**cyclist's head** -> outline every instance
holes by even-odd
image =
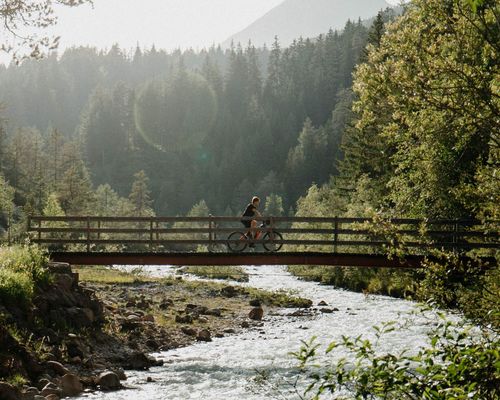
[[[256,196],[255,195],[252,199],[252,204],[260,203],[260,198]]]

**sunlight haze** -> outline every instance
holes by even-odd
[[[179,48],[184,49],[188,48],[199,49],[221,43],[231,35],[241,30],[279,4],[284,0],[148,0],[144,1],[130,0],[95,0],[93,8],[88,5],[71,9],[64,7],[59,8],[59,22],[53,33],[61,36],[60,49],[73,46],[88,45],[100,48],[109,48],[115,43],[126,49],[131,49],[137,46],[148,48],[154,43],[156,47],[170,51]],[[398,0],[390,0],[389,3],[397,4]]]

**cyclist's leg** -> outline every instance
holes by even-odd
[[[251,222],[246,220],[242,221],[241,221],[244,226],[248,229],[251,228]],[[251,230],[247,230],[246,232],[245,230],[245,235],[247,238],[251,238]]]

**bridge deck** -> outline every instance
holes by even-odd
[[[386,255],[374,255],[343,253],[295,252],[269,253],[125,253],[121,252],[99,253],[75,252],[52,252],[50,256],[53,261],[60,262],[65,262],[75,265],[209,265],[310,265],[370,267],[405,268],[420,268],[425,256],[409,255],[404,260],[396,259],[388,259]],[[484,264],[492,266],[497,261],[492,257],[481,259]]]

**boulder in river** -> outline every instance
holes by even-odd
[[[65,374],[61,379],[61,384],[64,396],[75,396],[79,394],[83,391],[83,386],[80,381],[79,377],[73,374]]]
[[[104,372],[100,374],[98,378],[97,383],[103,390],[117,390],[121,388],[121,384],[118,375],[111,371],[104,371]]]
[[[250,319],[259,321],[262,320],[263,316],[263,311],[262,307],[258,306],[260,307],[255,307],[250,311],[248,316]]]
[[[209,342],[212,341],[211,334],[211,332],[207,329],[203,329],[198,332],[196,339],[199,341]]]

